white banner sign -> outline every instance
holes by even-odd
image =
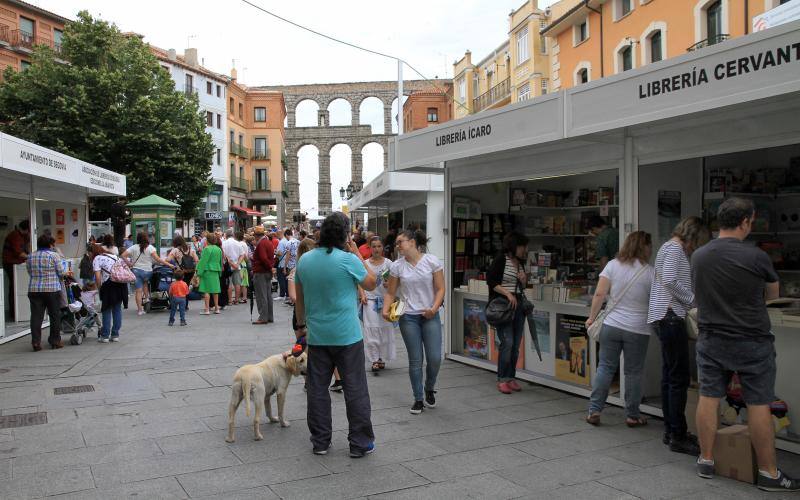
[[[783,24],[800,19],[800,0],[794,0],[779,6],[753,18],[753,32],[761,31]]]

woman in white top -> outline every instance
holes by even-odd
[[[170,267],[174,269],[176,267],[161,258],[158,255],[155,247],[149,243],[149,239],[146,233],[141,232],[137,234],[137,244],[130,247],[124,251],[121,257],[125,259],[129,263],[136,278],[135,285],[135,297],[137,305],[138,315],[145,314],[143,303],[149,300],[149,281],[153,272],[153,262]]]
[[[362,306],[362,322],[367,356],[372,365],[372,371],[377,372],[385,367],[385,361],[395,360],[396,352],[394,337],[396,326],[382,317],[382,313],[384,301],[385,285],[389,277],[392,261],[383,257],[384,246],[380,237],[374,235],[368,243],[372,254],[366,264],[375,274],[377,278],[377,284],[374,290],[369,291],[359,288],[359,293]]]
[[[586,322],[587,328],[595,321],[607,296],[611,310],[605,318],[600,335],[599,363],[590,400],[587,422],[593,425],[597,425],[620,361],[620,354],[624,353],[626,423],[630,428],[648,423],[639,411],[642,394],[641,380],[652,327],[647,322],[648,303],[653,279],[653,268],[648,264],[652,251],[651,235],[643,231],[635,231],[627,237],[616,258],[609,262],[603,270],[593,299],[589,318]]]
[[[409,364],[409,375],[414,397],[414,404],[410,410],[411,414],[420,414],[425,406],[432,408],[436,406],[435,393],[434,389],[442,358],[442,337],[441,324],[438,312],[442,305],[445,291],[444,284],[443,265],[436,256],[422,252],[428,240],[422,231],[406,230],[399,234],[396,240],[396,247],[401,256],[390,266],[390,275],[384,300],[382,316],[388,321],[390,308],[399,290],[401,299],[405,302],[405,312],[400,318],[399,323],[402,336],[407,349]],[[423,391],[422,362],[427,357],[426,375],[424,385],[424,403]]]

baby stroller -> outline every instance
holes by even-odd
[[[96,334],[99,330],[100,325],[99,316],[95,308],[95,304],[83,299],[90,297],[94,299],[96,292],[83,294],[79,285],[73,279],[72,283],[66,284],[66,291],[68,303],[67,307],[62,310],[62,333],[71,333],[70,342],[73,345],[80,345],[88,334],[92,333]]]
[[[78,322],[78,319],[76,315],[82,306],[78,299],[81,293],[81,287],[72,277],[63,277],[63,283],[64,287],[62,290],[61,309],[61,333],[68,334],[74,333]]]
[[[173,271],[170,267],[164,266],[155,266],[150,281],[150,298],[148,311],[156,310],[169,309],[170,305],[169,295],[168,291],[173,280]]]

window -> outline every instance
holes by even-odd
[[[266,120],[266,108],[264,107],[255,107],[254,110],[254,121],[259,122],[265,122]]]
[[[229,133],[230,143],[233,144],[235,143],[235,133],[233,129],[231,129]],[[233,153],[232,150],[231,153]]]
[[[239,168],[239,177],[240,179],[244,179],[244,166],[240,165]]]
[[[29,37],[33,37],[35,32],[34,28],[35,24],[33,20],[20,16],[19,25],[19,30]]]
[[[230,97],[229,100],[229,112],[231,115],[234,114],[234,101],[233,97]]]
[[[238,115],[240,119],[243,119],[243,103],[239,103],[238,106]]]
[[[621,8],[621,17],[622,17],[628,14],[632,9],[632,0],[620,0]]]
[[[211,82],[207,82],[206,89],[208,95],[212,95],[213,85]]]
[[[583,68],[578,71],[577,77],[577,81],[579,84],[583,84],[588,82],[589,80],[589,73],[587,68]]]
[[[663,60],[662,49],[662,35],[660,30],[653,33],[650,37],[649,41],[650,45],[650,62],[657,62]]]
[[[577,24],[573,25],[573,46],[576,46],[584,41],[589,38],[589,33],[588,20],[584,19],[584,20]]]
[[[438,122],[438,108],[433,107],[435,108],[428,108],[427,111],[427,121],[431,123],[435,123]]]
[[[475,97],[479,95],[479,76],[477,72],[476,72],[473,77],[473,97]]]
[[[526,83],[519,87],[518,92],[518,101],[522,101],[527,100],[530,96],[530,84]]]
[[[216,95],[217,97],[221,97],[221,87],[220,85],[216,85]]]
[[[540,53],[546,56],[547,52],[547,41],[544,35],[540,34]],[[540,19],[539,22],[540,31],[547,27],[547,21],[544,19]]]
[[[235,179],[236,177],[236,168],[235,163],[231,162],[230,165],[230,175],[231,179]]]
[[[517,65],[521,64],[527,61],[530,57],[529,47],[528,40],[528,27],[526,26],[517,33]]]
[[[461,78],[458,82],[459,94],[459,98],[461,102],[465,102],[466,98],[466,83],[465,78]]]
[[[254,158],[265,158],[267,149],[267,139],[263,137],[256,137],[254,140]]]
[[[267,169],[255,169],[255,190],[269,190],[268,180],[267,175]]]
[[[631,46],[628,45],[620,50],[619,54],[621,59],[621,63],[622,71],[626,71],[633,68],[633,63],[632,59],[633,53]]]
[[[54,39],[54,43],[58,49],[62,44],[63,36],[63,31],[58,29],[54,29],[53,31]]]
[[[711,45],[720,42],[720,35],[722,35],[722,4],[720,0],[718,0],[708,6],[706,10],[706,23],[708,44]]]
[[[221,166],[221,149],[217,148],[216,151],[216,165]]]
[[[208,111],[206,113],[206,126],[209,127],[213,127],[214,123],[214,115],[212,112]]]
[[[22,60],[20,62],[20,66],[21,70],[25,70],[29,68],[31,65],[30,61]]]
[[[193,88],[193,75],[189,74],[185,74],[185,81],[186,91],[188,92],[192,90]]]
[[[238,139],[239,137],[239,144],[242,145],[244,144],[244,136],[243,134],[239,134]]]
[[[221,115],[219,114],[217,114],[216,117],[217,128],[220,129],[222,128],[221,123]]]
[[[547,94],[548,90],[548,79],[544,78],[542,78],[541,81],[541,94],[543,95]]]

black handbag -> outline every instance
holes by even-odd
[[[504,295],[500,295],[490,300],[485,309],[485,316],[488,324],[496,328],[510,323],[513,319],[515,311],[508,299]],[[515,293],[517,297],[517,307],[521,307],[524,315],[530,314],[533,310],[534,306],[525,296],[521,289],[519,281],[517,279]]]

